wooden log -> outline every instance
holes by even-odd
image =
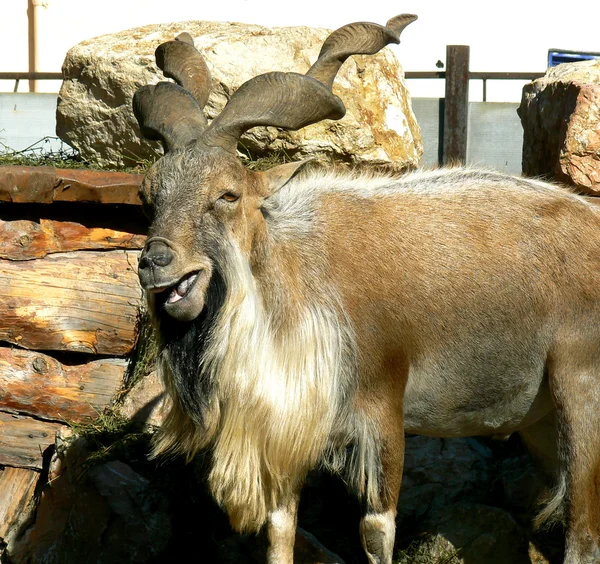
[[[30,415],[38,418],[71,422],[87,422],[97,417],[111,402],[117,392],[121,387],[127,363],[125,359],[102,359],[79,365],[66,365],[51,357],[38,352],[2,347],[0,351],[0,410]]]
[[[23,516],[29,513],[32,508],[32,504],[36,486],[40,473],[36,471],[27,469],[7,467],[0,471],[0,538],[5,540],[23,520]]]
[[[469,61],[470,47],[463,45],[448,45],[446,52],[446,65],[445,104],[443,134],[443,165],[462,165],[466,164],[467,150],[469,72]]]
[[[141,205],[138,195],[138,188],[144,176],[136,174],[79,169],[56,169],[50,167],[3,166],[0,169],[0,201],[19,203],[49,203],[61,201],[74,202],[90,202],[108,204],[122,204]]]
[[[144,175],[119,172],[75,169],[55,169],[59,181],[53,196],[54,201],[85,202],[90,202],[108,204],[121,204],[142,205],[138,195],[138,190]]]
[[[36,258],[41,258],[52,253],[82,250],[113,249],[142,249],[146,236],[102,228],[90,228],[75,222],[70,222],[41,219],[39,222],[26,220],[6,221],[0,220],[0,258],[12,260],[28,260]]]
[[[49,255],[42,259],[22,262],[0,261],[0,340],[18,345],[24,348],[38,350],[64,350],[116,356],[128,354],[134,346],[136,322],[141,299],[141,290],[136,272],[138,255],[137,251],[115,251],[105,252],[90,251]]]
[[[43,463],[43,454],[54,442],[56,433],[62,424],[53,422],[41,421],[27,417],[0,412],[0,465],[41,470]]]
[[[30,202],[45,203],[51,203],[57,182],[55,168],[46,166],[35,167],[15,166],[4,166],[0,168],[0,201],[20,203]]]

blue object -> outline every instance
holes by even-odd
[[[548,49],[548,67],[553,67],[558,65],[558,64],[570,62],[575,62],[600,58],[600,53],[584,52],[566,50],[556,49]]]

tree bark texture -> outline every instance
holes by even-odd
[[[101,359],[78,365],[66,365],[53,358],[42,353],[10,348],[0,348],[0,410],[29,415],[43,419],[56,420],[68,422],[88,422],[96,417],[109,405],[121,386],[127,363],[126,359]]]
[[[126,355],[132,350],[135,340],[138,309],[141,304],[141,291],[137,275],[138,252],[132,251],[117,251],[105,252],[90,251],[54,254],[35,261],[0,261],[0,340],[28,349],[74,351],[115,356]]]
[[[58,221],[42,219],[38,222],[26,220],[4,221],[0,219],[0,258],[12,260],[26,260],[42,258],[48,254],[81,250],[120,249],[142,249],[146,236],[103,228],[86,227],[76,222]]]

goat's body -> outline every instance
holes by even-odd
[[[400,34],[417,16],[401,13],[382,26],[364,22],[346,25],[329,35],[308,73],[265,73],[244,83],[209,125],[203,113],[212,80],[188,33],[157,47],[156,64],[178,84],[163,82],[137,90],[132,107],[144,136],[162,141],[166,153],[147,173],[139,193],[152,226],[137,269],[162,339],[158,364],[173,402],[155,443],[155,452],[174,451],[191,455],[207,445],[213,452],[208,484],[238,530],[259,530],[266,522],[269,564],[292,564],[299,491],[307,471],[321,462],[342,473],[366,503],[359,532],[370,564],[392,564],[396,508],[402,475],[405,431],[444,437],[520,433],[536,457],[558,477],[557,493],[541,517],[562,509],[567,530],[565,564],[599,561],[600,514],[600,211],[591,202],[554,186],[493,173],[455,169],[414,173],[401,177],[323,173],[296,174],[305,164],[291,162],[261,172],[246,170],[235,153],[242,133],[260,124],[295,130],[324,119],[341,119],[346,108],[330,88],[341,65],[352,54],[374,54],[389,43],[399,43]]]
[[[538,422],[549,419],[558,405],[558,420],[571,419],[571,428],[562,434],[561,453],[533,444],[533,451],[547,462],[561,460],[561,467],[552,469],[571,480],[570,488],[585,490],[591,512],[578,536],[597,535],[598,515],[593,514],[598,495],[593,485],[597,455],[574,457],[575,445],[600,439],[597,418],[577,426],[578,410],[600,411],[600,215],[597,207],[583,198],[549,184],[492,173],[455,169],[428,173],[414,173],[398,179],[356,179],[332,176],[292,180],[275,199],[266,216],[272,246],[285,245],[287,264],[306,263],[323,265],[311,283],[325,288],[332,280],[356,347],[357,369],[349,408],[378,429],[374,440],[381,445],[403,430],[413,433],[444,437],[503,434],[534,429]],[[367,461],[372,468],[383,467],[384,477],[392,464],[402,465],[401,453],[381,458],[381,451],[366,448],[379,461]],[[573,383],[581,378],[588,392],[578,397]],[[569,509],[581,513],[581,506]]]
[[[341,119],[346,108],[330,88],[341,65],[352,54],[374,54],[389,43],[399,43],[400,34],[417,16],[401,13],[382,26],[364,22],[346,25],[330,34],[308,73],[265,73],[244,83],[209,125],[203,113],[212,80],[188,33],[157,47],[156,64],[178,84],[163,82],[137,90],[132,107],[144,136],[162,141],[166,153],[147,173],[139,193],[152,226],[137,269],[161,337],[160,367],[173,403],[155,443],[155,450],[192,454],[209,445],[213,455],[208,484],[238,530],[259,530],[266,522],[269,564],[292,564],[299,490],[307,471],[321,462],[342,473],[366,503],[359,533],[371,564],[392,564],[395,510],[402,476],[405,430],[443,437],[520,433],[536,457],[559,478],[556,495],[541,517],[562,509],[567,531],[565,564],[599,561],[600,517],[600,212],[591,202],[551,185],[492,173],[456,169],[411,174],[401,177],[323,173],[296,174],[305,164],[287,163],[261,172],[246,170],[235,153],[242,133],[260,124],[295,130],[324,119]]]
[[[575,336],[600,344],[600,214],[588,201],[554,186],[488,173],[451,170],[409,175],[382,188],[360,190],[335,180],[319,199],[322,204],[315,225],[326,246],[333,279],[337,281],[364,362],[404,358],[409,366],[404,405],[405,429],[410,432],[445,437],[511,433],[534,423],[553,408],[548,386],[548,361],[558,341]]]
[[[199,381],[209,382],[202,390],[209,396],[201,410],[176,403],[159,440],[159,448],[174,446],[190,454],[209,442],[215,456],[210,481],[215,497],[225,506],[238,529],[256,530],[282,507],[290,507],[282,520],[288,524],[270,560],[286,560],[279,550],[288,542],[298,490],[307,470],[321,462],[332,464],[364,496],[370,509],[364,521],[363,539],[368,553],[391,559],[393,518],[402,472],[404,431],[440,437],[523,433],[536,454],[562,478],[571,514],[584,513],[573,533],[574,562],[585,561],[587,534],[597,535],[595,471],[598,455],[577,455],[579,445],[599,444],[600,426],[589,418],[580,421],[580,413],[600,411],[600,248],[600,210],[585,199],[553,185],[491,173],[457,169],[392,177],[308,174],[294,178],[264,205],[265,228],[257,232],[249,257],[235,244],[213,260],[226,288],[222,304],[205,330],[197,365],[178,366],[167,350],[164,375],[174,397],[185,398]],[[559,421],[568,419],[558,451],[550,452],[529,431],[555,415]],[[572,491],[576,488],[585,493],[579,503]]]

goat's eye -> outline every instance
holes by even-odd
[[[222,195],[220,199],[230,203],[234,202],[238,200],[240,196],[234,193],[230,192],[227,192]]]

